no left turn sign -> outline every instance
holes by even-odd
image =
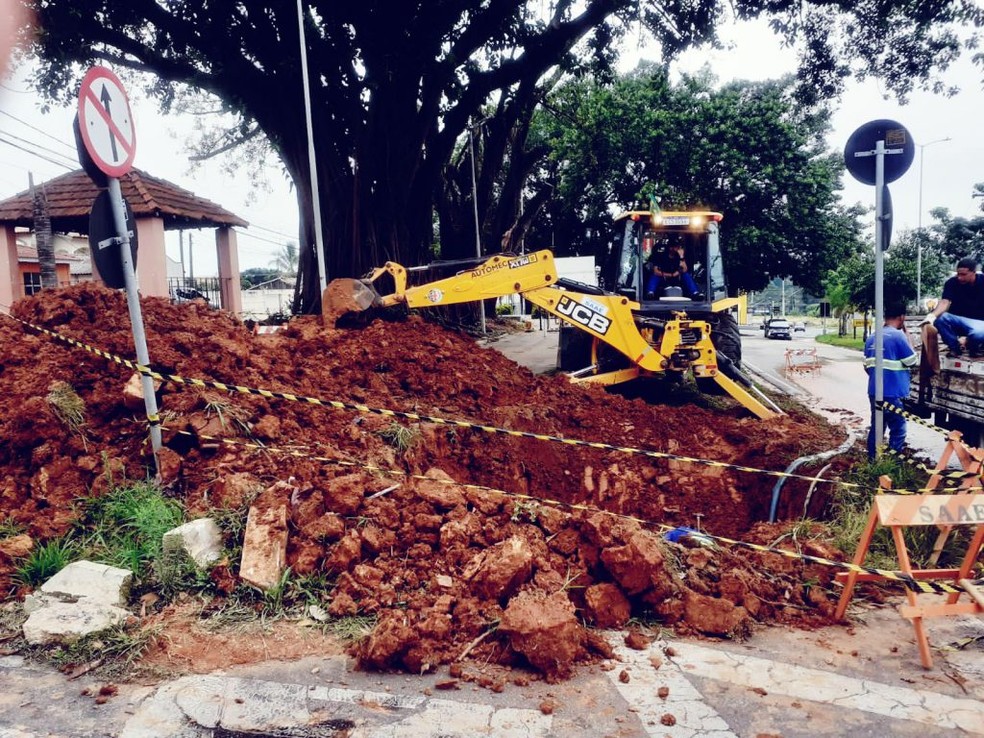
[[[86,73],[80,88],[78,116],[81,136],[86,149],[99,169],[110,177],[121,177],[131,170],[135,154],[136,142],[134,125],[128,99],[122,84],[115,74],[105,67],[95,66]]]

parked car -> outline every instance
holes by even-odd
[[[806,332],[806,325],[802,322],[798,322],[793,325],[793,332]]]
[[[779,339],[792,340],[791,326],[788,320],[781,318],[773,318],[768,324],[765,329],[765,337],[771,339]]]

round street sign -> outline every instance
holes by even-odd
[[[102,190],[96,198],[91,209],[89,225],[89,246],[98,274],[106,286],[115,289],[120,289],[126,286],[120,246],[112,208],[111,193],[107,190]],[[124,197],[125,216],[128,232],[132,263],[135,268],[137,261],[137,235],[133,211]]]
[[[884,165],[884,183],[887,184],[895,181],[909,169],[915,156],[915,143],[906,128],[894,120],[880,119],[866,123],[854,131],[849,138],[844,151],[845,164],[849,172],[858,180],[865,184],[876,185],[876,157],[874,153],[877,141],[882,140],[885,148]]]
[[[87,151],[98,168],[110,177],[121,177],[131,170],[135,154],[135,130],[127,96],[120,80],[108,68],[95,66],[86,73],[80,88],[78,114],[82,139]]]

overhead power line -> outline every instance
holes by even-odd
[[[75,147],[67,142],[63,139],[48,133],[42,129],[4,110],[0,109],[0,115],[4,115],[21,124],[60,144],[71,151],[75,152]]]
[[[67,165],[63,162],[57,161],[42,154],[20,145],[12,141],[5,139],[1,133],[0,135],[0,143],[5,143],[8,145],[23,151],[69,171],[70,171],[76,167]]]
[[[62,153],[46,147],[28,139],[24,138],[5,130],[0,129],[0,134],[7,136],[27,145],[32,146],[40,150],[48,153],[52,155],[66,160],[77,167],[76,161],[73,158],[69,157]]]

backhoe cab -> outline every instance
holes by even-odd
[[[657,342],[668,326],[676,326],[681,320],[706,322],[717,355],[717,362],[730,377],[743,381],[738,369],[742,360],[740,335],[735,314],[741,300],[728,297],[718,236],[722,214],[714,211],[653,211],[640,209],[622,213],[615,218],[614,233],[601,266],[600,281],[602,288],[640,303],[635,312],[641,329],[650,331]],[[619,364],[619,359],[603,352],[598,357],[598,346],[570,327],[562,324],[558,354],[558,369],[575,372],[586,365]],[[718,393],[721,385],[698,371],[693,374],[703,392]],[[679,272],[677,276],[659,276],[657,269],[666,274]]]

